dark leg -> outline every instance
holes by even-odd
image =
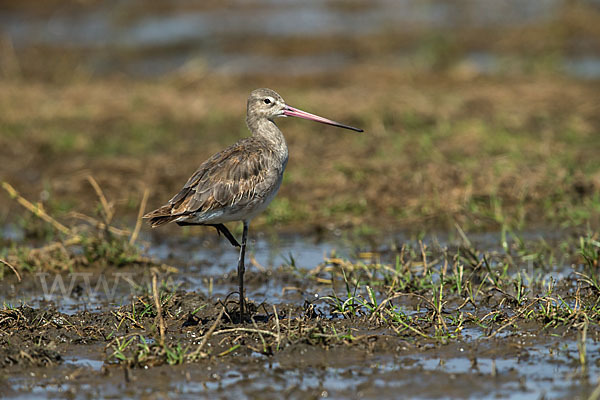
[[[215,228],[217,230],[218,234],[223,234],[230,242],[233,246],[237,247],[241,247],[239,243],[224,224],[200,224],[184,222],[180,221],[181,222],[176,222],[178,225],[183,226],[196,226],[200,225],[205,226],[211,226]]]
[[[238,275],[239,291],[240,313],[240,323],[244,320],[245,309],[244,286],[245,260],[245,251],[246,247],[248,230],[249,226],[249,221],[243,221],[243,230],[242,241],[239,258],[238,265]]]
[[[216,228],[218,233],[222,233],[230,242],[234,247],[241,247],[239,243],[224,224],[217,224],[215,225],[211,225]]]

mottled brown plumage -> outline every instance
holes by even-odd
[[[197,220],[199,223],[207,213],[224,210],[236,212],[254,206],[257,200],[262,200],[265,193],[256,191],[267,182],[271,182],[278,175],[283,173],[284,163],[277,160],[278,165],[272,165],[273,152],[269,150],[269,145],[262,137],[252,136],[241,140],[233,145],[216,154],[202,164],[180,191],[165,205],[145,216],[154,228],[168,222],[175,221]],[[219,221],[226,222],[233,220],[226,215],[212,216]],[[209,217],[206,222],[211,222]]]
[[[241,247],[238,265],[238,272],[240,303],[240,316],[243,320],[244,308],[243,281],[245,248],[249,223],[252,218],[265,209],[272,200],[279,189],[288,159],[288,149],[283,135],[274,122],[277,117],[294,116],[358,131],[363,131],[294,108],[285,104],[280,95],[269,89],[257,89],[251,93],[248,99],[246,123],[253,136],[242,139],[205,161],[189,179],[182,189],[163,206],[145,215],[153,228],[171,222],[175,222],[180,225],[200,225],[213,226],[235,246]],[[241,246],[223,223],[243,220],[244,227]]]

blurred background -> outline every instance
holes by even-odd
[[[530,223],[572,225],[594,222],[600,212],[600,168],[597,155],[600,138],[600,0],[428,0],[345,0],[111,1],[0,1],[0,177],[59,217],[75,209],[94,209],[94,193],[84,181],[87,174],[95,177],[126,218],[135,214],[144,188],[151,188],[149,208],[164,203],[206,157],[248,133],[244,125],[245,99],[252,89],[264,86],[277,90],[291,105],[366,129],[366,135],[355,135],[300,121],[280,121],[290,147],[290,163],[280,195],[258,224],[261,228],[328,230],[348,227],[362,234],[385,229],[449,228],[458,223],[470,229],[494,229],[506,224],[519,229]],[[15,206],[3,195],[0,219],[8,221]]]
[[[450,2],[441,0],[330,0],[144,1],[140,0],[120,1],[24,1],[2,1],[0,18],[4,51],[3,74],[56,77],[61,71],[71,77],[74,72],[94,76],[122,74],[130,77],[148,78],[194,70],[214,74],[271,74],[291,76],[343,70],[360,64],[383,65],[404,69],[433,70],[457,69],[474,74],[489,74],[546,71],[562,72],[575,78],[600,78],[600,29],[597,22],[599,0],[459,0]]]

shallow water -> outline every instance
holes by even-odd
[[[26,286],[0,281],[0,302],[13,305],[26,304],[34,306],[43,306],[50,301],[60,312],[71,314],[85,310],[101,309],[106,306],[119,306],[139,294],[140,288],[151,288],[151,279],[145,268],[129,268],[102,272],[94,271],[83,271],[70,274],[60,274],[36,273]],[[198,292],[210,297],[224,298],[236,288],[233,278],[237,271],[238,251],[226,243],[209,239],[192,238],[172,240],[167,239],[151,244],[147,250],[149,256],[158,260],[166,260],[180,270],[168,279],[171,284],[185,290]],[[274,268],[296,262],[296,267],[307,270],[315,267],[334,251],[341,257],[350,257],[348,251],[344,249],[343,241],[317,242],[297,236],[283,236],[275,242],[263,238],[249,241],[249,252],[247,258],[247,281],[249,275],[269,274]],[[263,300],[278,303],[289,299],[283,296],[284,288],[290,284],[273,279],[260,279],[257,285],[248,284],[247,295],[259,302]],[[5,237],[18,237],[18,230],[6,228],[10,235]],[[305,296],[311,301],[322,292],[314,291]],[[253,266],[249,260],[253,256],[261,267]]]
[[[378,262],[394,265],[397,252],[390,249],[404,245],[419,249],[419,242],[402,233],[387,236],[377,248],[341,237],[321,240],[294,235],[281,235],[269,238],[261,234],[257,239],[249,240],[246,261],[246,284],[247,296],[259,303],[266,301],[274,305],[291,301],[295,303],[311,302],[332,294],[331,287],[324,285],[308,285],[301,280],[302,271],[312,270],[332,256],[365,263]],[[86,310],[100,310],[107,306],[119,306],[138,296],[140,292],[151,288],[151,277],[147,269],[134,266],[120,269],[108,269],[104,271],[81,271],[69,274],[36,273],[25,285],[17,285],[11,281],[0,281],[0,302],[12,305],[27,304],[33,306],[45,306],[50,303],[63,313],[70,314]],[[168,275],[167,282],[174,287],[188,291],[194,291],[215,299],[223,299],[236,290],[238,251],[224,240],[209,235],[208,237],[160,238],[141,237],[147,244],[143,246],[148,256],[177,268],[177,273]],[[572,266],[558,264],[542,270],[536,268],[531,263],[512,273],[523,273],[538,277],[543,281],[558,280],[572,273]],[[485,232],[469,235],[468,241],[478,250],[503,253],[500,232]],[[463,239],[457,234],[437,233],[422,239],[427,247],[444,248],[462,245]],[[559,240],[563,232],[542,230],[520,233],[521,240],[530,241],[543,240],[549,243]],[[4,230],[6,238],[18,238],[22,236],[14,226],[6,226]],[[294,269],[300,272],[294,276]]]
[[[293,347],[269,357],[256,353],[250,358],[232,356],[203,364],[132,370],[124,374],[121,368],[106,367],[102,342],[88,347],[79,345],[65,355],[63,364],[50,368],[34,368],[23,374],[0,370],[7,385],[0,395],[6,398],[143,398],[150,397],[215,398],[247,397],[278,398],[282,396],[299,399],[321,397],[337,399],[350,398],[380,399],[404,397],[425,399],[450,397],[481,399],[504,398],[512,399],[585,397],[591,393],[600,377],[600,344],[591,337],[586,340],[588,360],[586,374],[581,374],[577,340],[530,331],[525,327],[516,331],[507,328],[493,338],[486,337],[486,332],[476,326],[461,330],[458,338],[445,345],[434,342],[423,345],[408,339],[398,346],[381,351],[366,352],[352,347]],[[313,269],[333,252],[340,256],[356,260],[368,247],[353,244],[347,240],[316,241],[298,236],[282,236],[273,242],[262,236],[248,245],[261,267],[248,266],[248,297],[259,303],[264,300],[276,306],[283,303],[301,304],[332,293],[329,285],[305,284],[282,266],[295,262],[299,270]],[[237,251],[222,240],[189,238],[163,238],[152,243],[148,250],[151,256],[177,267],[179,272],[171,276],[173,283],[183,289],[222,299],[234,289]],[[20,291],[1,290],[0,300],[14,304],[23,303],[42,308],[52,306],[67,314],[86,310],[94,312],[128,303],[139,291],[131,291],[131,281],[143,286],[151,284],[146,271],[119,270],[121,282],[116,285],[108,279],[110,288],[115,291],[109,296],[98,281],[98,274],[78,275],[77,282],[82,288],[78,295],[71,294],[67,280],[65,292],[48,290],[46,299],[41,283]],[[469,235],[469,240],[480,250],[501,251],[500,233]],[[426,245],[445,247],[459,245],[462,239],[456,235],[439,234],[425,238]],[[521,235],[527,240],[543,239],[550,242],[561,237],[557,232],[533,231]],[[418,244],[401,234],[387,238],[388,243]],[[392,333],[379,330],[372,333],[383,341]],[[384,258],[390,244],[382,245],[378,250]],[[407,314],[416,315],[426,310],[407,310]],[[288,286],[299,286],[299,290],[283,291]],[[47,288],[52,286],[51,277],[47,276]],[[85,278],[90,288],[85,289]]]
[[[36,372],[29,376],[7,379],[13,394],[6,397],[39,399],[56,398],[86,398],[91,395],[97,398],[143,398],[158,393],[165,397],[202,398],[245,398],[249,397],[274,398],[284,395],[290,398],[305,398],[324,397],[336,399],[350,398],[381,399],[404,397],[424,399],[432,398],[515,399],[546,398],[576,398],[590,392],[600,376],[600,368],[597,364],[599,343],[587,340],[588,352],[592,357],[586,375],[580,375],[574,360],[577,356],[576,343],[562,343],[559,339],[541,344],[526,338],[519,354],[502,354],[501,344],[493,356],[474,356],[478,350],[476,341],[471,340],[441,348],[431,347],[416,354],[364,355],[356,354],[351,349],[342,355],[333,350],[319,350],[319,354],[298,354],[295,358],[306,360],[301,364],[276,356],[272,359],[259,355],[250,364],[218,364],[205,367],[198,365],[185,366],[185,371],[179,367],[160,367],[149,370],[132,370],[129,384],[124,383],[117,372],[100,377],[102,365],[98,360],[68,358],[56,371]],[[54,383],[57,373],[75,375],[71,382]]]

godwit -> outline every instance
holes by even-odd
[[[273,120],[278,117],[294,116],[359,132],[364,130],[349,126],[288,106],[280,95],[273,90],[262,88],[253,91],[248,98],[246,123],[252,134],[211,157],[200,166],[183,187],[167,204],[145,215],[153,228],[173,221],[180,225],[202,225],[211,226],[224,235],[233,246],[240,247],[237,273],[239,288],[240,322],[244,321],[244,288],[245,254],[248,231],[251,219],[266,208],[278,191],[288,159],[288,149],[283,135]],[[242,220],[243,224],[242,242],[241,246],[223,223]]]

